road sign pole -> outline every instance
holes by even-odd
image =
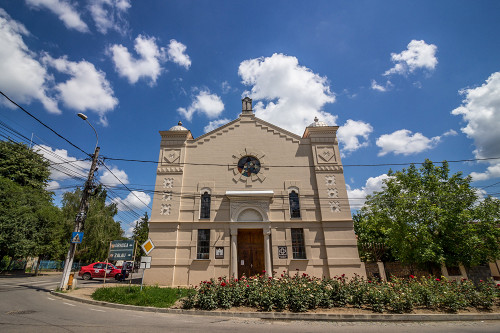
[[[100,148],[96,147],[92,158],[92,162],[91,167],[89,171],[88,178],[85,184],[81,199],[78,213],[75,219],[74,232],[79,232],[83,231],[85,219],[88,211],[90,194],[92,189],[92,183],[94,175],[97,165],[97,160],[99,153]],[[74,257],[76,251],[77,243],[70,243],[69,250],[65,260],[64,268],[62,277],[60,285],[60,290],[66,290],[73,263]]]
[[[136,241],[134,241],[134,253],[133,257],[132,268],[129,281],[129,288],[131,284],[132,283],[132,279],[133,273],[135,266],[136,254],[138,242]]]
[[[143,287],[143,283],[144,275],[146,268],[143,268],[143,271],[141,281],[141,286],[140,291],[142,291]]]
[[[111,249],[111,242],[112,244],[111,240],[109,246],[108,250],[108,254],[106,259],[106,263],[104,273],[104,284],[103,282],[104,286],[106,282],[107,268],[108,268],[109,256]]]

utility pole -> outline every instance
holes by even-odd
[[[94,153],[92,157],[92,162],[87,181],[86,181],[77,215],[75,221],[74,232],[83,232],[84,224],[87,214],[89,205],[89,200],[93,187],[92,185],[94,174],[97,169],[97,161],[100,149],[98,146],[98,136],[97,132],[90,122],[87,119],[88,117],[82,113],[78,113],[77,116],[86,122],[93,130],[96,136],[96,143]],[[73,263],[74,257],[76,250],[77,244],[70,242],[70,247],[65,262],[62,278],[60,285],[60,290],[66,290]]]
[[[75,219],[74,232],[79,232],[83,231],[84,224],[87,214],[89,205],[89,201],[93,188],[92,184],[94,175],[97,165],[97,160],[100,148],[96,147],[93,155],[91,167],[88,176],[82,195],[78,213],[77,214]],[[77,245],[76,243],[70,243],[70,247],[65,261],[64,269],[60,286],[60,290],[66,290],[70,274]]]

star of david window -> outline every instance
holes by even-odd
[[[265,173],[269,168],[266,164],[265,152],[255,150],[250,148],[246,148],[233,154],[232,166],[230,168],[233,174],[233,181],[236,183],[243,182],[249,185],[255,182],[261,182],[265,181],[266,177]]]
[[[252,156],[243,156],[238,162],[238,170],[242,175],[246,177],[250,177],[253,174],[258,174],[261,168],[260,161],[256,158]]]

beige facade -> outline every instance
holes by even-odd
[[[239,118],[207,134],[193,139],[190,131],[179,125],[161,133],[160,153],[150,225],[150,237],[154,243],[151,267],[145,274],[144,283],[171,286],[198,285],[201,281],[222,276],[237,276],[259,273],[265,270],[267,274],[284,271],[306,273],[319,277],[331,277],[343,274],[365,276],[364,264],[359,259],[336,134],[338,127],[328,126],[317,119],[305,131],[301,137],[258,118],[253,113],[250,99],[245,97]]]

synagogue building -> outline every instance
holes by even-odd
[[[359,258],[336,134],[338,126],[330,126],[316,118],[299,136],[256,117],[252,110],[252,100],[248,97],[242,100],[242,111],[237,119],[197,138],[180,123],[166,131],[160,131],[161,140],[149,235],[156,247],[152,252],[151,268],[145,271],[144,283],[171,286],[197,285],[202,281],[223,276],[248,277],[257,274],[305,273],[318,277],[332,277],[343,274],[366,276],[365,267]]]

